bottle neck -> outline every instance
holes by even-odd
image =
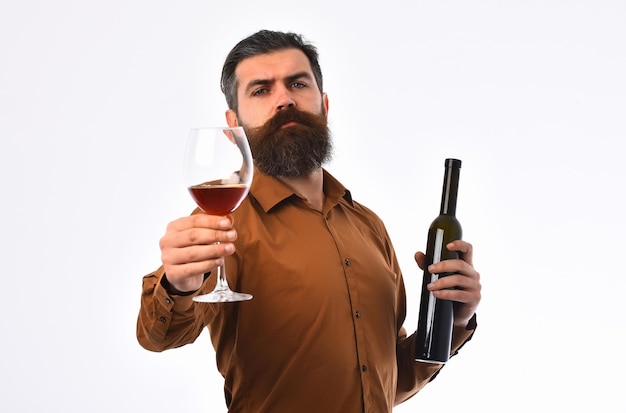
[[[442,191],[442,196],[440,210],[440,215],[444,215],[455,216],[456,210],[458,189],[461,161],[448,159],[447,158]]]

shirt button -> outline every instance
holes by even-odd
[[[360,318],[361,314],[360,316],[360,311],[357,310],[355,313],[355,317],[358,318]]]
[[[169,304],[171,303],[171,299],[169,297],[165,297],[165,301],[168,305]]]
[[[361,368],[364,373],[365,371],[366,373],[367,369],[366,365],[362,365]]]
[[[345,261],[344,260],[346,266],[350,266],[351,264],[351,262],[349,258],[346,258]]]
[[[162,316],[158,319],[163,323],[164,323],[168,320],[164,317]]]

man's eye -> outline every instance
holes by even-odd
[[[301,82],[294,82],[293,84],[292,82],[292,87],[297,88],[302,88],[306,87],[306,84]]]
[[[254,90],[252,94],[254,96],[258,96],[267,93],[267,89],[265,88],[261,88]]]

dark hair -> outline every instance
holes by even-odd
[[[253,34],[237,43],[227,56],[223,66],[221,78],[221,89],[225,96],[228,108],[237,111],[237,93],[238,83],[235,74],[236,67],[244,59],[258,55],[286,49],[296,49],[300,50],[305,54],[309,61],[317,84],[320,91],[323,92],[323,81],[321,69],[318,60],[318,53],[316,47],[310,43],[304,40],[302,36],[296,33],[265,30],[261,30]]]

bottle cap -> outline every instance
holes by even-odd
[[[445,161],[445,167],[457,168],[461,168],[461,164],[462,164],[461,160],[452,158],[447,158]]]

